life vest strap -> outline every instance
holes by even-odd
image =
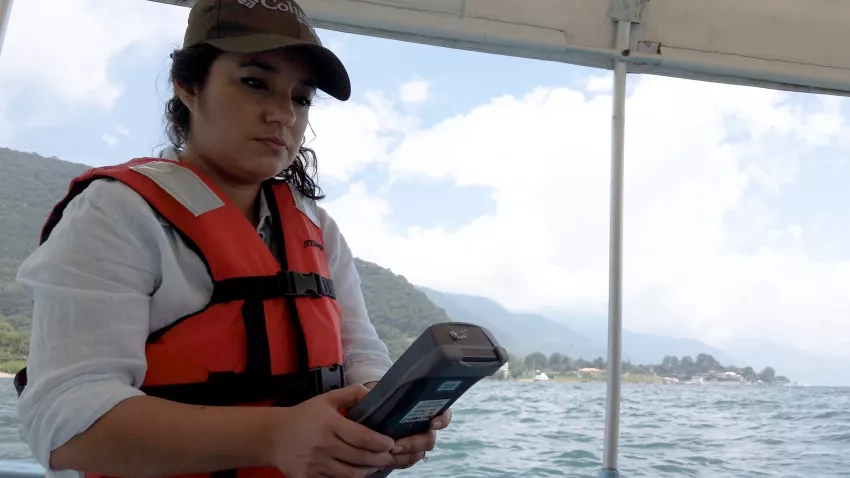
[[[210,478],[237,478],[238,474],[238,471],[234,469],[225,470],[213,472],[210,474]]]
[[[329,367],[320,367],[306,372],[278,375],[259,375],[251,373],[219,372],[210,374],[208,381],[192,383],[141,387],[141,391],[148,395],[182,403],[209,406],[232,406],[268,400],[275,400],[274,406],[294,406],[315,396],[344,386],[344,374],[342,365],[336,365]]]
[[[215,282],[210,304],[214,304],[240,300],[257,301],[263,301],[283,297],[307,296],[314,297],[319,297],[323,296],[335,299],[335,293],[332,280],[324,277],[315,272],[307,274],[293,271],[280,271],[276,275],[248,277],[240,277],[222,280]]]

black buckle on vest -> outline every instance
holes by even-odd
[[[311,383],[307,385],[317,394],[322,394],[345,386],[344,369],[342,365],[334,365],[327,367],[322,367],[311,369],[309,373]]]
[[[335,298],[332,282],[315,273],[305,274],[293,271],[280,271],[277,275],[277,279],[279,288],[285,296],[309,296],[313,297],[326,296]]]
[[[278,398],[274,403],[274,406],[283,407],[289,407],[297,405],[316,396],[336,389],[341,388],[345,385],[344,370],[342,365],[336,365],[332,366],[315,368],[301,374],[301,380],[296,384],[290,385],[283,389],[279,389],[276,394]]]
[[[310,297],[326,296],[332,299],[336,298],[332,280],[324,277],[314,272],[307,274],[288,270],[284,270],[271,275],[252,277],[241,277],[226,279],[215,282],[210,304],[223,303],[238,300],[253,301],[263,301],[283,297],[305,296]]]

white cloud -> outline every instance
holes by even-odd
[[[306,146],[316,149],[320,166],[321,180],[326,181],[348,182],[353,174],[370,164],[386,162],[390,151],[405,134],[415,132],[418,126],[417,118],[397,111],[396,104],[379,91],[370,90],[363,93],[364,105],[353,101],[341,102],[331,100],[330,104],[321,102],[310,112],[310,123],[312,130],[308,129],[306,136]]]
[[[118,138],[111,134],[105,133],[101,137],[104,142],[110,146],[116,146],[119,142]]]
[[[428,99],[430,90],[430,84],[423,79],[415,79],[403,84],[399,89],[399,95],[403,103],[412,104],[416,104],[425,102]]]
[[[385,132],[386,126],[379,114],[370,107],[349,101],[344,103],[335,102],[329,106],[320,106],[311,111],[310,125],[317,136],[313,137],[309,128],[306,134],[306,146],[316,149],[320,166],[320,180],[348,181],[352,174],[366,165],[381,160],[389,149],[391,140]]]
[[[613,78],[610,73],[606,75],[592,76],[587,79],[587,84],[586,88],[588,92],[592,92],[594,93],[601,92],[610,93],[613,88]]]
[[[850,128],[833,101],[816,102],[809,110],[791,106],[786,93],[646,76],[638,79],[627,105],[625,264],[625,319],[630,328],[713,340],[737,335],[762,337],[809,350],[849,357],[850,321],[850,262],[824,262],[813,259],[804,226],[784,222],[768,204],[813,157],[813,148],[824,145],[849,146]],[[458,185],[491,187],[497,210],[455,229],[417,228],[399,231],[389,224],[393,207],[381,192],[367,191],[362,184],[352,185],[347,194],[326,205],[340,224],[357,255],[387,266],[414,282],[441,289],[485,295],[517,309],[570,308],[605,314],[607,297],[610,95],[587,96],[580,90],[539,88],[520,98],[505,95],[426,129],[407,130],[399,144],[381,141],[379,158],[391,172],[393,181],[446,180]],[[363,153],[352,166],[337,151],[319,150],[320,158],[337,157],[331,164],[346,164],[348,174],[377,159],[364,147],[387,133],[377,113],[366,128],[349,125],[345,133]],[[730,138],[730,123],[748,135]],[[590,89],[601,89],[599,82],[589,81]],[[322,164],[326,175],[335,167]],[[742,227],[729,227],[730,217]]]
[[[95,107],[107,112],[124,91],[124,87],[110,78],[109,65],[117,56],[131,47],[136,47],[136,56],[163,44],[179,45],[189,10],[152,2],[133,0],[67,0],[50,2],[26,0],[14,3],[3,51],[0,73],[0,90],[7,101],[14,97],[27,98],[29,106],[26,110],[28,126],[50,124],[65,116],[73,107]],[[23,126],[19,111],[14,121],[5,120],[12,126]],[[6,116],[4,102],[0,100],[0,118]],[[33,91],[39,91],[39,96],[33,96]],[[13,134],[8,129],[3,134]]]
[[[123,125],[117,124],[114,129],[114,133],[103,133],[100,138],[108,145],[113,147],[119,144],[120,140],[119,136],[127,137],[130,136],[130,131],[125,127]]]

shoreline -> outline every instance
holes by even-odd
[[[623,377],[621,383],[626,384],[651,385],[685,386],[690,385],[696,386],[721,387],[780,387],[798,386],[800,385],[790,384],[772,383],[760,384],[752,382],[712,381],[708,381],[701,383],[679,382],[666,382],[658,376],[637,376],[633,375],[629,377]],[[560,376],[547,380],[539,381],[539,383],[604,383],[608,380],[603,376],[591,377]],[[492,380],[495,381],[504,381],[520,383],[538,383],[531,378],[526,377],[507,380]]]

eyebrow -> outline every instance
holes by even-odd
[[[254,59],[250,59],[239,63],[238,67],[247,68],[253,67],[271,73],[277,73],[281,71],[279,69],[267,63]],[[317,88],[318,84],[317,80],[311,77],[302,82],[304,86],[312,88]]]
[[[247,60],[239,63],[239,67],[247,68],[250,67],[254,67],[268,72],[275,73],[279,71],[278,69],[266,63],[257,60],[251,59],[252,60]]]

